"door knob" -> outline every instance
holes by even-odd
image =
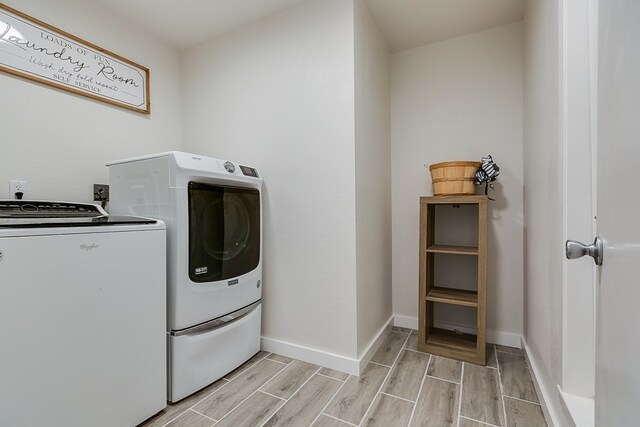
[[[586,245],[580,242],[571,240],[567,240],[565,246],[567,259],[573,259],[580,258],[586,255],[591,256],[594,260],[596,265],[601,266],[603,262],[603,242],[600,237],[596,237],[593,243],[589,245]]]

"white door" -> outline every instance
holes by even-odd
[[[611,427],[640,425],[640,280],[640,193],[639,189],[640,179],[640,0],[600,0],[598,15],[598,112],[597,225],[598,233],[604,240],[604,264],[598,270],[597,300],[598,306],[596,340],[596,426]]]

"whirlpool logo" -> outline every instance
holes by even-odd
[[[92,244],[83,244],[79,245],[80,249],[81,249],[88,252],[88,251],[99,248],[99,245],[95,243],[90,243]]]

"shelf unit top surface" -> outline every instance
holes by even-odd
[[[471,204],[488,203],[488,196],[482,195],[476,195],[472,196],[420,196],[420,204]]]

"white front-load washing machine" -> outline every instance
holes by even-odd
[[[167,228],[168,400],[175,402],[206,386],[239,366],[260,350],[262,247],[261,179],[254,168],[227,161],[181,152],[169,152],[107,163],[110,177],[110,213],[139,215],[163,220]]]

